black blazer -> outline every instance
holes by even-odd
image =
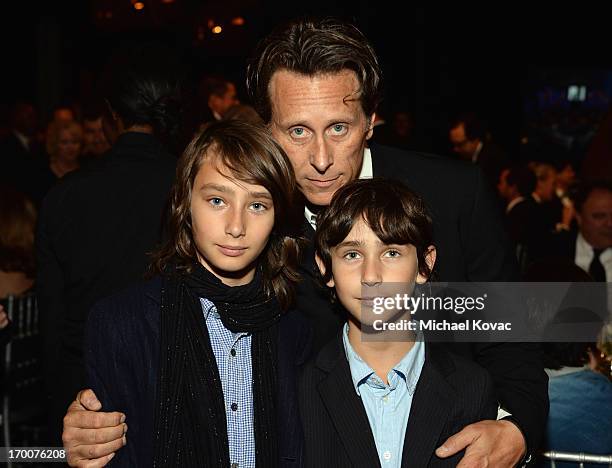
[[[128,426],[127,445],[118,451],[112,462],[112,466],[141,467],[153,466],[153,439],[156,387],[159,364],[159,341],[161,286],[161,278],[157,277],[152,280],[100,301],[91,311],[86,330],[85,355],[88,385],[95,392],[105,411],[122,411],[125,415]],[[278,377],[279,389],[278,400],[280,467],[293,468],[303,466],[303,437],[297,402],[297,386],[299,369],[306,359],[310,348],[310,328],[301,316],[294,312],[289,312],[280,320],[278,355]]]
[[[434,452],[445,440],[468,424],[484,419],[495,419],[497,406],[490,377],[487,372],[476,364],[447,352],[440,345],[426,344],[424,366],[414,395],[406,432],[401,466],[405,468],[444,467],[455,467],[463,456],[463,452],[444,460],[436,457]],[[350,367],[344,351],[341,334],[322,349],[316,360],[307,365],[300,381],[300,411],[304,425],[306,466],[319,468],[354,467],[372,468],[380,466],[374,439],[362,401],[355,391],[351,377]]]
[[[437,256],[436,270],[440,281],[518,281],[518,268],[512,245],[505,232],[497,204],[481,171],[472,164],[422,153],[408,152],[371,144],[374,176],[400,180],[425,199],[432,215]],[[452,343],[447,346],[454,352],[470,358],[488,370],[493,379],[497,399],[515,418],[526,437],[529,451],[537,449],[545,427],[548,410],[548,380],[544,371],[539,345],[532,343]],[[305,255],[301,270],[304,280],[298,285],[297,308],[312,322],[314,329],[314,350],[319,349],[334,338],[345,319],[343,313],[331,304],[324,288],[319,284],[313,249],[311,244]],[[304,233],[310,240],[315,235],[312,227],[305,222]]]

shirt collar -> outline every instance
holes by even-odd
[[[525,200],[525,197],[521,196],[519,196],[515,198],[507,205],[506,212],[507,213],[509,213],[516,205]]]
[[[473,163],[477,163],[481,151],[483,147],[483,143],[481,142],[479,142],[472,156],[472,161]]]
[[[387,377],[390,383],[392,380],[393,373],[397,374],[405,383],[409,392],[413,394],[416,387],[425,358],[425,350],[422,336],[416,339],[413,346],[407,354],[394,366]],[[365,384],[374,373],[370,366],[356,353],[348,338],[348,323],[344,324],[342,336],[345,354],[349,363],[353,385],[357,394],[360,395],[360,389],[361,385]]]
[[[360,169],[359,179],[371,179],[373,176],[373,165],[372,161],[371,152],[369,148],[364,148],[364,153],[361,170]],[[316,230],[316,215],[305,205],[304,211],[305,217],[308,223]]]

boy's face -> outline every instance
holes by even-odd
[[[274,224],[274,207],[271,195],[264,186],[250,184],[232,178],[229,170],[218,162],[215,156],[207,156],[201,166],[194,182],[191,203],[192,231],[197,250],[198,261],[227,285],[235,286],[249,283],[253,278],[257,259],[265,248]]]
[[[338,299],[351,315],[358,321],[364,323],[372,321],[366,318],[373,314],[361,315],[372,310],[372,297],[389,296],[397,293],[412,292],[405,290],[400,291],[397,287],[405,289],[409,284],[411,289],[415,281],[422,283],[427,279],[418,273],[416,248],[412,244],[394,245],[384,244],[362,218],[353,227],[343,242],[333,248],[331,253],[332,265],[332,278],[327,286],[335,288]],[[430,254],[432,265],[435,255],[435,250]]]

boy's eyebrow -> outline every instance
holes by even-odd
[[[359,247],[363,245],[363,242],[359,240],[353,240],[349,241],[346,241],[342,242],[336,246],[336,248],[349,247]]]
[[[254,198],[265,198],[271,200],[273,200],[272,199],[271,195],[267,192],[249,192],[249,195]]]
[[[208,183],[201,186],[200,190],[210,189],[226,193],[234,193],[234,190],[230,187],[222,185],[212,183]],[[249,192],[249,195],[253,198],[264,198],[272,200],[271,195],[267,192],[259,191],[261,192]]]
[[[203,184],[200,188],[200,190],[209,189],[218,190],[216,191],[232,193],[235,191],[229,187],[217,184],[211,183],[206,183],[208,184]]]

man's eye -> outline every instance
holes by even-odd
[[[291,136],[295,138],[302,138],[306,136],[307,135],[307,131],[305,128],[301,127],[295,127],[290,130],[290,132]]]
[[[336,136],[341,135],[343,135],[347,133],[348,129],[347,125],[343,124],[333,124],[331,128],[331,133]]]

